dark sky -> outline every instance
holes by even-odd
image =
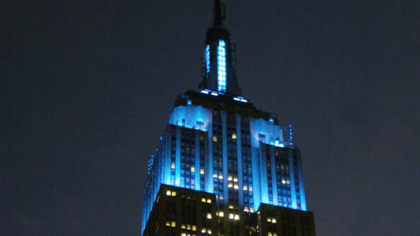
[[[85,235],[89,236],[124,235],[139,235],[143,188],[147,159],[157,146],[176,96],[188,89],[196,89],[200,79],[200,61],[205,33],[211,21],[211,0],[138,0],[90,1],[73,0],[69,1],[8,1],[0,4],[0,48],[2,92],[1,111],[5,120],[1,125],[1,160],[0,235]],[[319,236],[371,236],[420,235],[420,7],[419,0],[325,0],[319,1],[283,0],[241,1],[228,1],[227,24],[237,48],[239,81],[244,95],[260,108],[279,114],[281,123],[295,126],[294,139],[301,148],[309,209],[315,213],[316,231]]]

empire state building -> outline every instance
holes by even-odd
[[[218,0],[214,0],[214,20],[207,32],[202,54],[202,79],[198,90],[189,90],[177,97],[155,153],[149,158],[147,178],[144,191],[141,235],[279,235],[288,235],[292,236],[315,235],[313,213],[307,210],[300,152],[293,141],[292,125],[281,125],[281,118],[272,113],[257,109],[241,92],[236,72],[235,48],[230,40],[229,32],[224,25],[225,14],[224,5]]]

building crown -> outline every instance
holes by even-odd
[[[215,0],[214,2],[213,15],[213,25],[207,30],[206,39],[204,47],[203,64],[203,72],[202,81],[199,86],[200,90],[204,90],[232,96],[237,96],[241,95],[241,92],[236,75],[236,62],[235,49],[230,40],[229,31],[224,27],[225,13],[225,5],[220,2],[220,0]]]

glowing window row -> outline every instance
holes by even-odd
[[[203,228],[201,231],[201,233],[204,233],[202,234],[206,233],[210,235],[212,234],[212,230],[210,229]]]
[[[203,198],[202,197],[201,202],[206,203],[207,203],[211,204],[212,202],[211,198]]]
[[[254,208],[250,207],[252,208],[248,208],[246,205],[244,208],[244,212],[247,212],[254,213]]]
[[[170,196],[175,197],[176,196],[176,192],[174,191],[167,190],[166,193],[167,196]]]
[[[192,230],[192,231],[196,231],[197,229],[196,225],[192,225],[188,224],[187,225],[183,224],[181,225],[181,229]]]
[[[276,219],[277,218],[269,218],[271,217],[267,218],[267,222],[275,224],[277,222]]]
[[[165,225],[168,227],[170,227],[175,228],[176,226],[176,222],[174,221],[166,221]]]

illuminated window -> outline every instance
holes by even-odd
[[[234,214],[230,213],[229,215],[229,219],[234,219]]]
[[[238,182],[238,178],[235,177],[234,180],[234,182]]]
[[[211,213],[207,213],[207,219],[212,219],[212,217]]]
[[[205,173],[204,169],[200,169],[200,174],[204,174]]]
[[[223,93],[226,92],[226,52],[225,43],[223,40],[219,40],[219,43],[217,53],[217,61],[218,87],[218,91]]]
[[[272,220],[273,225],[275,222],[276,224],[276,219],[274,217]]]
[[[213,139],[214,142],[217,142],[218,140],[216,136],[214,136]]]
[[[192,230],[195,231],[196,231],[196,225],[192,225]]]
[[[168,227],[170,227],[170,222],[168,221],[167,220],[165,225]]]
[[[206,233],[206,228],[202,228],[201,233]]]
[[[223,179],[223,175],[219,175],[218,177],[219,179]]]
[[[206,202],[206,198],[202,198],[201,200],[204,204]]]
[[[211,203],[213,201],[210,199],[211,198],[207,199],[207,203]]]
[[[238,214],[235,214],[235,215],[234,219],[237,220],[241,219],[240,218]]]
[[[208,74],[210,71],[210,46],[208,45],[206,45],[205,50],[205,54],[206,68]]]
[[[174,221],[171,222],[171,227],[176,227],[176,222]]]
[[[219,211],[218,214],[219,217],[224,217],[224,212],[223,211]]]
[[[181,229],[186,229],[186,228],[185,224],[182,224],[181,227]]]
[[[172,169],[175,169],[175,163],[172,163],[171,166]]]
[[[248,186],[244,185],[243,190],[246,191],[248,190]]]
[[[169,190],[167,190],[166,193],[167,196],[171,196],[171,191]]]
[[[236,139],[237,137],[235,133],[232,134],[232,139]]]
[[[195,168],[193,167],[190,168],[191,172],[195,172]]]

